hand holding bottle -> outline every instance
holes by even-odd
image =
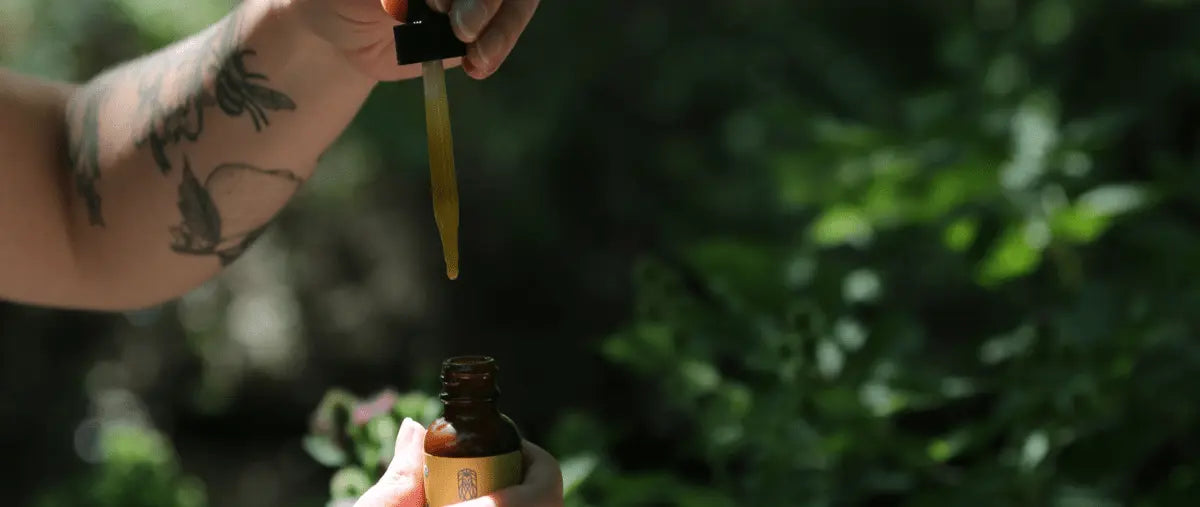
[[[449,15],[455,34],[468,45],[466,59],[447,60],[447,66],[461,64],[468,75],[481,80],[494,73],[509,55],[539,5],[540,0],[279,0],[295,10],[309,29],[341,51],[354,66],[376,80],[387,81],[411,78],[420,75],[420,66],[397,66],[392,29],[398,19],[404,19],[410,1],[424,1],[433,9]]]
[[[355,503],[355,507],[424,507],[425,501],[423,482],[425,428],[410,419],[406,419],[401,426],[396,442],[395,455],[383,477]],[[553,456],[540,447],[528,442],[522,442],[525,474],[521,484],[478,498],[458,504],[452,507],[559,507],[563,505],[562,479],[560,466]]]

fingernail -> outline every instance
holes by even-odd
[[[478,42],[477,42],[468,46],[467,58],[471,60],[474,73],[472,77],[480,78],[486,75],[489,70],[490,63],[480,48]]]
[[[403,421],[399,429],[397,437],[397,442],[406,442],[411,439],[417,425],[412,419],[406,417]]]
[[[436,11],[442,13],[447,13],[449,6],[448,4],[450,0],[431,0],[431,7]]]
[[[477,0],[456,0],[451,9],[452,16],[466,42],[473,42],[478,36],[480,31],[486,23],[490,15],[488,11],[487,3]]]
[[[422,447],[423,445],[425,433],[424,428],[420,423],[414,420],[409,419],[406,421],[410,426],[411,430],[408,436],[408,446]]]

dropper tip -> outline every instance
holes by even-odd
[[[447,266],[447,277],[451,280],[457,280],[459,273],[457,266]]]

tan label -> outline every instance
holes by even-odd
[[[520,483],[522,479],[522,454],[520,450],[497,456],[474,458],[449,458],[425,455],[424,482],[428,507],[442,507],[477,498]]]

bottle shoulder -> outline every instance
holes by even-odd
[[[480,457],[497,455],[520,450],[522,436],[513,421],[505,415],[497,413],[486,417],[466,417],[440,418],[434,421],[427,430],[424,442],[425,452],[433,456],[446,457]]]

